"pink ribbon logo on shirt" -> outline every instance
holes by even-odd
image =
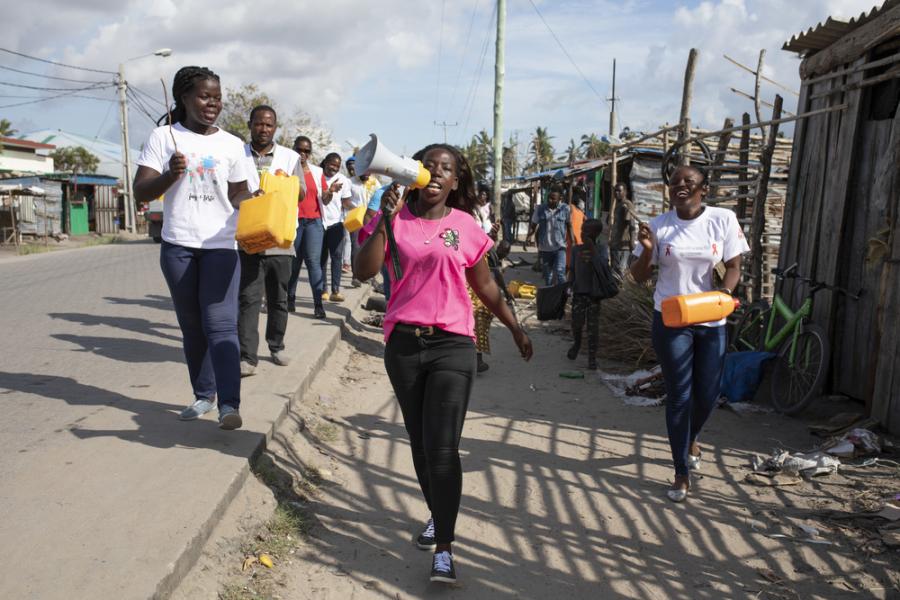
[[[718,254],[717,245],[718,244],[714,243],[712,245],[712,252],[714,256],[717,256]]]

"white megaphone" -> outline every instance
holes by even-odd
[[[421,189],[427,186],[430,181],[431,175],[419,161],[406,157],[397,156],[383,144],[379,142],[375,134],[370,134],[370,140],[356,154],[356,169],[358,173],[380,174],[391,178],[396,182],[414,189]]]

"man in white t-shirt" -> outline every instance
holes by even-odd
[[[370,183],[371,178],[368,174],[357,175],[355,167],[356,163],[355,156],[351,156],[346,159],[345,164],[350,183],[351,196],[349,200],[345,205],[344,217],[352,209],[361,205],[367,205],[374,190]],[[359,248],[358,237],[358,231],[348,234],[348,242],[345,246],[344,258],[344,262],[352,265]],[[359,287],[362,283],[354,278],[352,282],[352,287]]]
[[[238,328],[241,354],[241,377],[254,375],[258,362],[259,332],[258,328],[262,296],[264,290],[267,310],[266,341],[273,361],[276,365],[287,366],[291,359],[285,354],[284,338],[288,321],[288,287],[295,251],[293,245],[287,249],[276,248],[255,254],[250,254],[240,251],[241,269]],[[252,108],[248,125],[251,137],[250,143],[244,145],[244,149],[249,189],[254,192],[259,189],[262,172],[293,174],[299,162],[299,155],[292,150],[274,143],[274,136],[277,129],[277,117],[274,109],[265,104]]]

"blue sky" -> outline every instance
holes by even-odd
[[[76,4],[59,0],[33,0],[9,8],[2,47],[66,63],[115,71],[119,61],[164,47],[175,49],[171,58],[144,58],[127,63],[129,82],[161,99],[160,76],[168,82],[179,66],[199,63],[219,72],[226,88],[253,82],[275,97],[281,112],[301,109],[313,114],[332,131],[335,142],[362,141],[373,131],[398,151],[409,153],[444,136],[434,120],[459,124],[446,130],[449,142],[462,143],[482,128],[492,129],[494,48],[493,1],[334,0],[330,2],[264,0],[231,6],[209,0],[162,0],[148,4],[129,0],[85,0]],[[619,125],[647,131],[678,118],[684,65],[691,46],[700,50],[692,118],[701,126],[717,128],[726,116],[738,117],[752,106],[728,88],[752,91],[753,77],[725,61],[723,53],[753,65],[761,48],[767,49],[766,75],[797,89],[799,59],[779,49],[788,38],[830,16],[849,17],[874,7],[874,0],[721,0],[673,2],[658,1],[535,0],[535,4],[585,77],[581,76],[543,24],[529,0],[508,0],[506,63],[505,132],[518,134],[523,145],[537,125],[548,127],[558,151],[585,133],[606,133],[613,57],[618,65]],[[89,136],[117,139],[118,115],[113,88],[89,93],[104,100],[75,98],[0,109],[0,115],[22,130],[61,128]],[[0,66],[77,79],[109,79],[103,75],[58,68],[0,53]],[[2,70],[0,82],[65,88],[76,85]],[[136,108],[130,115],[133,145],[138,147],[153,125]],[[3,96],[38,96],[50,93],[0,85]],[[1,97],[0,106],[37,99]],[[797,97],[786,94],[785,107],[794,109]],[[769,99],[779,90],[767,84],[762,90]]]

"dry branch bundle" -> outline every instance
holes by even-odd
[[[651,326],[654,308],[653,299],[653,283],[638,284],[628,275],[622,283],[619,292],[614,298],[602,301],[599,317],[600,325],[598,354],[604,359],[617,361],[635,367],[646,366],[657,362],[651,343]]]

